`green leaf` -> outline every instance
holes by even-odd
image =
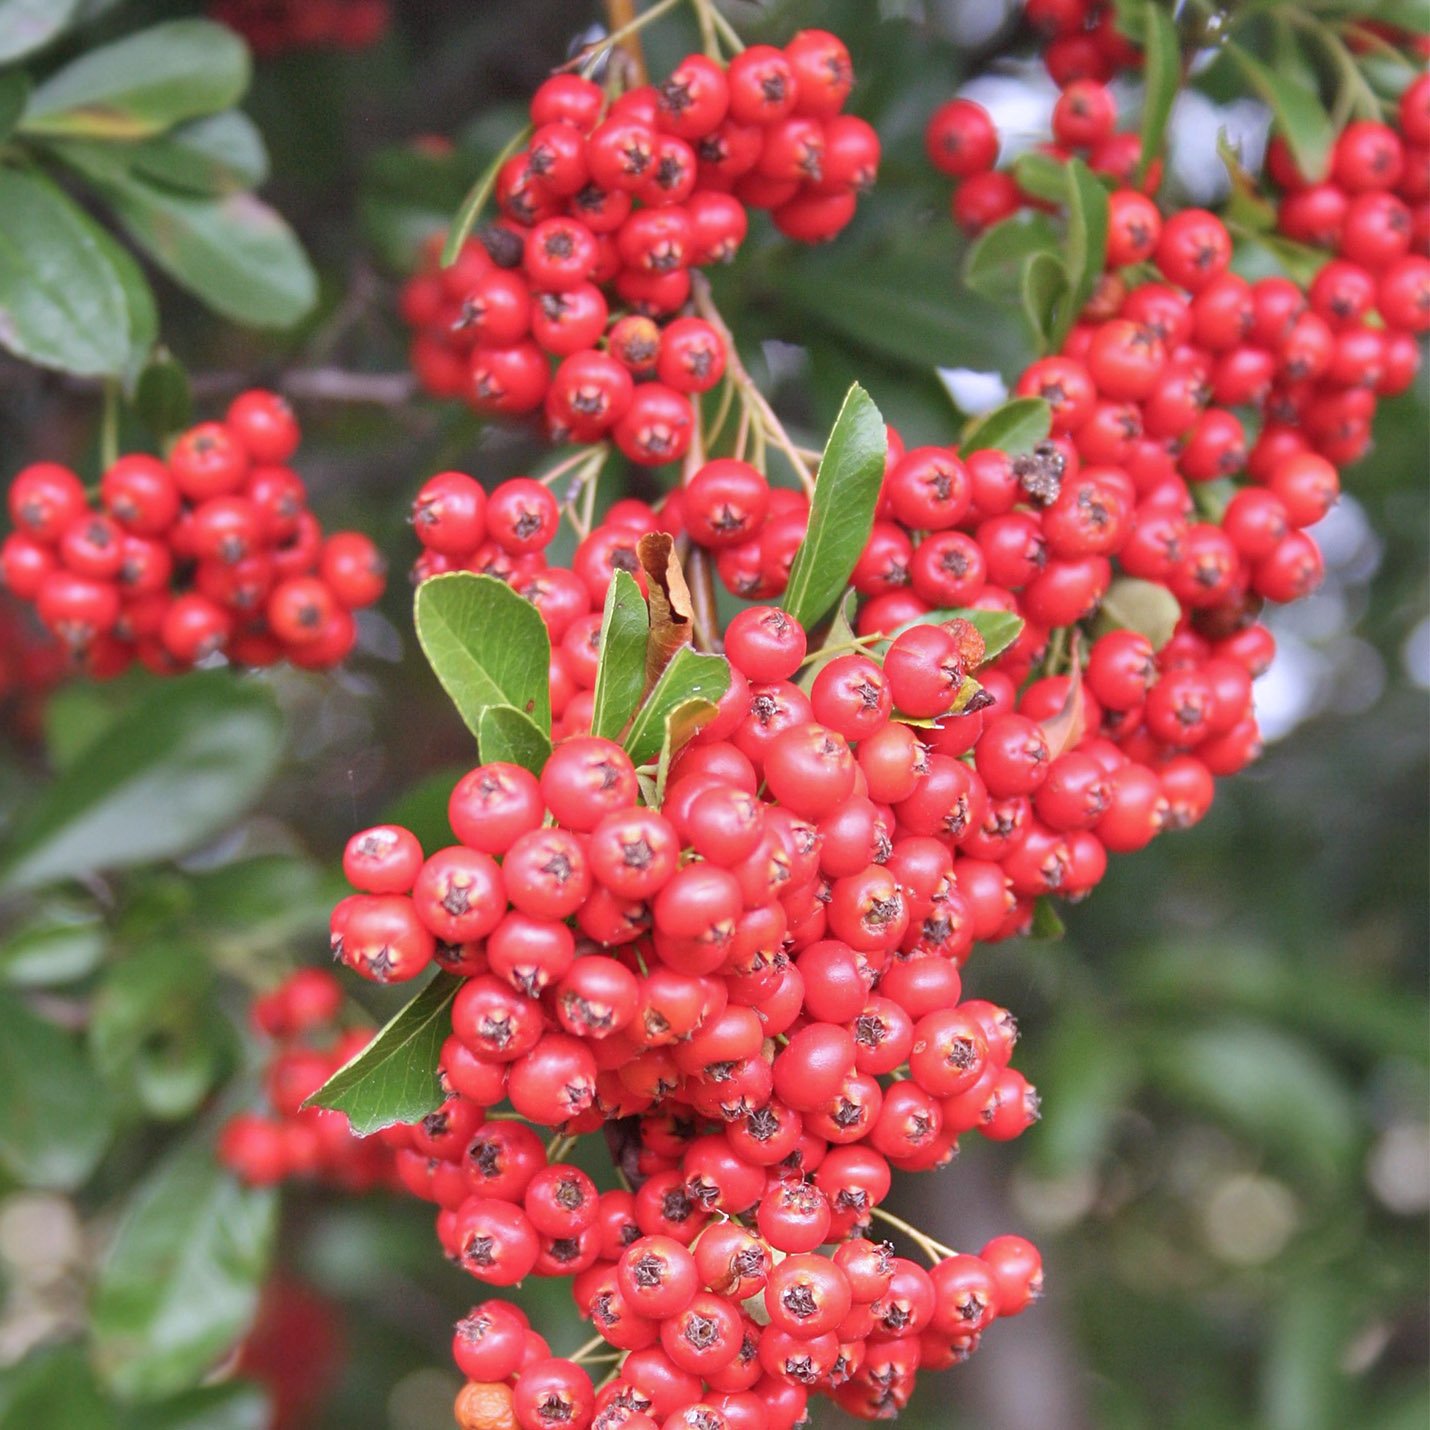
[[[110,257],[110,239],[59,188],[38,173],[0,167],[0,323],[0,343],[17,356],[37,364],[85,376],[117,375],[123,370],[130,351],[131,325],[124,284]]]
[[[1054,349],[1061,345],[1104,272],[1109,228],[1109,199],[1107,190],[1082,160],[1075,158],[1067,162],[1065,179],[1068,210],[1066,270],[1069,293],[1050,336]]]
[[[126,1430],[265,1430],[274,1423],[267,1395],[258,1385],[248,1382],[230,1381],[193,1390],[161,1404],[147,1405],[126,1422]]]
[[[13,70],[0,75],[0,141],[7,139],[12,134],[22,115],[30,93],[30,79],[23,70]]]
[[[959,449],[963,456],[986,449],[997,450],[1016,455],[1030,451],[1051,432],[1051,407],[1045,399],[1036,397],[1014,398],[974,420],[965,432]]]
[[[50,43],[67,29],[72,21],[79,0],[0,0],[0,63],[7,63],[39,50]]]
[[[442,266],[449,266],[454,262],[472,231],[494,188],[501,169],[507,160],[525,145],[532,132],[532,127],[528,124],[514,134],[482,173],[463,201],[450,227],[441,256]]]
[[[89,1043],[96,1070],[121,1099],[137,1103],[150,1118],[174,1120],[194,1114],[234,1050],[229,1026],[209,999],[214,983],[212,968],[203,952],[191,946],[155,941],[111,964],[96,993],[89,1023]]]
[[[538,777],[552,751],[551,739],[533,722],[530,716],[508,705],[486,707],[479,718],[478,741],[481,760],[485,763],[504,762],[519,765]]]
[[[1035,900],[1033,918],[1030,930],[1030,937],[1040,940],[1053,941],[1062,939],[1066,933],[1066,927],[1051,897],[1041,896]]]
[[[317,301],[317,279],[300,243],[282,217],[248,191],[216,197],[187,194],[157,185],[128,167],[124,149],[91,144],[54,146],[58,156],[82,173],[109,204],[130,236],[172,279],[222,315],[253,327],[290,327],[304,317]]]
[[[12,830],[0,867],[0,892],[166,859],[201,844],[224,828],[257,797],[276,765],[281,747],[282,721],[267,687],[220,672],[190,674],[180,681],[155,685],[149,697],[113,724],[103,740],[85,750],[74,763],[31,801]]]
[[[396,1123],[412,1124],[439,1106],[443,1099],[437,1068],[441,1046],[451,1030],[450,1008],[464,980],[441,972],[376,1034],[371,1043],[335,1073],[303,1104],[345,1112],[355,1134],[364,1137]]]
[[[715,703],[729,690],[731,675],[729,662],[722,656],[699,653],[689,646],[683,646],[676,651],[637,713],[625,740],[625,747],[635,765],[644,765],[657,757],[661,749],[667,721],[679,708],[696,698]]]
[[[695,733],[716,714],[717,708],[713,702],[702,697],[695,697],[678,704],[666,717],[654,784],[655,797],[653,803],[658,806],[663,801],[671,763],[674,756]]]
[[[985,643],[984,665],[993,660],[1017,639],[1025,624],[1022,618],[1008,611],[959,608],[946,608],[928,612],[895,628],[888,636],[888,641],[915,625],[940,624],[956,618],[966,620],[978,630]]]
[[[808,657],[797,682],[800,688],[807,693],[811,691],[819,673],[830,661],[850,652],[850,646],[856,635],[853,625],[853,617],[857,602],[856,592],[849,591],[836,609],[820,649]]]
[[[222,1359],[252,1322],[278,1219],[275,1189],[245,1187],[218,1165],[210,1138],[198,1135],[179,1147],[135,1189],[99,1272],[89,1319],[94,1362],[101,1379],[120,1397],[131,1400],[158,1400],[191,1388]]]
[[[125,153],[133,171],[159,184],[197,194],[217,195],[260,186],[268,175],[268,156],[261,134],[251,120],[239,110],[229,110],[189,122],[166,133],[130,146]]]
[[[165,349],[156,353],[140,374],[132,403],[135,413],[161,442],[190,424],[192,413],[192,402],[189,382],[184,367]]]
[[[0,1164],[8,1174],[26,1186],[74,1190],[87,1180],[108,1146],[112,1130],[110,1108],[77,1038],[30,1012],[14,994],[0,997]]]
[[[33,1351],[0,1373],[0,1430],[118,1430],[120,1420],[116,1409],[103,1394],[80,1347],[70,1344],[59,1347]]]
[[[427,660],[470,731],[479,738],[481,713],[487,706],[508,705],[529,715],[543,734],[551,729],[549,681],[550,642],[545,623],[535,607],[497,578],[458,571],[431,578],[419,585],[415,600],[415,622],[418,639]]]
[[[96,234],[102,241],[100,245],[120,282],[128,315],[129,351],[121,373],[127,390],[132,392],[143,368],[150,358],[158,338],[159,316],[153,292],[148,279],[132,254],[108,231],[96,228]]]
[[[1068,286],[1067,275],[1062,262],[1050,252],[1039,252],[1031,255],[1024,262],[1021,285],[1021,301],[1023,311],[1043,351],[1052,345],[1051,336],[1056,320],[1055,310],[1066,295]]]
[[[963,280],[970,289],[995,302],[1009,302],[1019,294],[1025,261],[1037,252],[1056,255],[1061,243],[1051,220],[1044,213],[1020,214],[1000,221],[981,233],[968,250],[963,269]],[[1066,190],[1059,188],[1059,199]]]
[[[650,624],[649,609],[637,583],[628,572],[617,570],[607,592],[601,629],[596,681],[594,689],[591,729],[595,736],[616,740],[629,722],[644,692],[646,647]]]
[[[1181,611],[1176,597],[1161,584],[1121,575],[1114,580],[1102,600],[1094,627],[1095,633],[1100,635],[1109,630],[1122,629],[1134,630],[1146,636],[1156,650],[1160,650],[1171,638],[1180,619]]]
[[[1144,76],[1146,88],[1140,132],[1141,154],[1134,176],[1135,184],[1140,186],[1151,166],[1162,151],[1167,124],[1182,81],[1180,37],[1172,14],[1157,3],[1149,3],[1144,6],[1145,21],[1142,41],[1145,53]]]
[[[1013,177],[1022,191],[1033,198],[1060,205],[1066,202],[1068,189],[1067,162],[1048,154],[1033,150],[1020,155],[1013,164]]]
[[[1056,1177],[1092,1171],[1104,1157],[1119,1115],[1137,1089],[1138,1064],[1126,1040],[1084,1012],[1069,1011],[1059,1021],[1039,1061],[1038,1079],[1056,1101],[1055,1114],[1048,1117],[1037,1141],[1030,1148],[1036,1168],[1043,1175]]]
[[[59,901],[43,908],[0,943],[0,982],[12,988],[53,987],[71,983],[90,974],[102,960],[107,942],[106,928],[93,906],[69,901]]]
[[[1331,120],[1321,103],[1319,96],[1310,86],[1295,77],[1268,67],[1238,44],[1229,42],[1225,49],[1253,89],[1272,111],[1276,131],[1283,137],[1299,169],[1313,182],[1323,177],[1335,135]]]
[[[807,631],[830,609],[843,591],[871,531],[887,454],[887,432],[883,417],[867,393],[856,382],[849,389],[826,444],[815,481],[807,535],[797,551],[781,604]]]
[[[248,84],[250,69],[247,47],[229,27],[199,19],[183,19],[163,23],[85,53],[46,79],[34,92],[21,125],[25,132],[42,135],[73,135],[118,140],[136,139],[161,132],[186,120],[228,108],[240,98]]]

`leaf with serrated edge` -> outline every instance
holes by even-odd
[[[489,706],[509,705],[530,715],[540,731],[549,732],[551,721],[549,683],[550,642],[546,626],[536,608],[496,577],[456,571],[431,578],[419,585],[415,600],[415,622],[419,642],[431,667],[473,735],[480,737],[481,712]]]
[[[593,693],[591,733],[601,738],[616,739],[629,722],[645,689],[647,644],[650,628],[650,616],[646,600],[634,578],[627,571],[617,570],[607,592],[600,635],[596,680]]]
[[[438,1075],[438,1060],[442,1044],[450,1031],[450,1007],[464,981],[442,971],[374,1036],[371,1042],[338,1070],[302,1104],[345,1112],[356,1135],[365,1137],[395,1123],[413,1124],[441,1105],[443,1095]]]
[[[974,421],[965,434],[959,449],[963,457],[980,450],[994,449],[1016,455],[1029,451],[1048,436],[1051,430],[1051,408],[1047,400],[1039,397],[1022,397],[1013,399]]]
[[[816,476],[806,537],[796,552],[781,606],[808,631],[829,609],[842,594],[871,532],[887,454],[887,429],[880,411],[858,383],[851,385],[831,431]]]
[[[716,704],[728,690],[731,677],[730,663],[722,656],[700,653],[689,647],[681,647],[639,710],[626,737],[625,747],[635,765],[642,765],[655,758],[660,750],[667,718],[679,707],[697,696]]]
[[[478,741],[482,763],[502,762],[518,765],[539,776],[552,750],[551,739],[539,729],[529,716],[511,706],[490,706],[482,712],[479,722]]]

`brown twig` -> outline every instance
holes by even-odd
[[[647,80],[647,68],[639,30],[631,30],[619,43],[631,68],[633,85],[643,85]],[[633,25],[637,18],[637,0],[605,0],[605,7],[610,31],[614,33]]]

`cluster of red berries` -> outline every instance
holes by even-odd
[[[242,1112],[230,1119],[220,1135],[219,1159],[250,1184],[271,1185],[288,1179],[315,1179],[348,1192],[397,1185],[392,1149],[382,1138],[360,1139],[353,1134],[345,1114],[320,1108],[303,1108],[302,1103],[340,1067],[366,1046],[372,1034],[362,1030],[343,1031],[337,1026],[344,995],[338,980],[327,970],[307,968],[293,973],[281,985],[256,999],[250,1011],[255,1031],[273,1046],[264,1078],[269,1114]]]
[[[1118,28],[1118,6],[1105,0],[1025,0],[1024,19],[1041,35],[1040,53],[1051,79],[1062,89],[1079,80],[1106,82],[1120,72],[1141,68],[1144,59],[1140,48]]]
[[[540,86],[531,101],[532,138],[498,172],[495,193],[502,217],[442,270],[436,243],[400,298],[402,316],[415,331],[411,361],[425,388],[436,395],[464,398],[480,411],[513,414],[542,410],[556,440],[594,441],[610,436],[630,460],[651,465],[680,459],[693,434],[690,397],[716,385],[727,361],[720,335],[697,317],[675,317],[690,297],[692,269],[732,258],[747,234],[749,207],[769,209],[780,232],[805,243],[833,238],[853,217],[858,192],[873,182],[881,152],[877,136],[866,122],[840,112],[853,84],[852,66],[842,41],[824,31],[806,30],[781,49],[752,45],[723,67],[701,53],[686,56],[663,84],[636,87],[609,101],[599,85],[573,74],[557,74]]]
[[[239,33],[258,56],[267,57],[295,50],[326,48],[360,50],[379,42],[390,24],[390,0],[210,0],[209,15]]]
[[[0,574],[12,594],[34,605],[41,622],[86,673],[101,678],[117,675],[136,660],[158,674],[176,673],[218,654],[247,667],[267,666],[284,659],[310,670],[332,667],[349,654],[357,635],[352,611],[375,602],[385,587],[385,563],[370,539],[357,532],[324,536],[299,475],[288,465],[300,441],[299,425],[282,397],[254,389],[234,399],[223,422],[203,422],[177,437],[163,460],[146,454],[125,454],[106,469],[98,485],[97,502],[73,470],[46,461],[19,471],[7,493],[14,530],[0,547]]]

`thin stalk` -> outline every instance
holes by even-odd
[[[609,1346],[603,1337],[597,1335],[584,1344],[567,1358],[574,1363],[580,1364],[584,1363],[598,1351]]]
[[[594,449],[583,447],[573,454],[559,462],[552,468],[536,479],[544,486],[551,486],[562,476],[576,468],[591,461]]]
[[[99,441],[101,466],[106,470],[118,460],[119,450],[120,388],[117,381],[109,379],[104,384]]]
[[[691,599],[695,643],[701,651],[716,652],[720,649],[718,617],[714,581],[714,569],[708,552],[692,543],[687,543],[682,558]],[[688,485],[704,465],[706,450],[700,398],[696,395],[692,400],[694,410],[693,437],[682,466],[682,485]]]
[[[581,69],[594,63],[604,53],[616,46],[620,46],[639,75],[642,84],[645,77],[644,56],[639,44],[631,45],[632,38],[648,25],[686,1],[684,0],[660,0],[644,13],[636,15],[634,0],[607,0],[607,15],[614,28],[605,37],[582,50],[558,68],[556,72]]]
[[[957,1254],[953,1250],[932,1238],[899,1217],[880,1207],[871,1208],[871,1215],[905,1234],[929,1256],[932,1261],[939,1261]]]
[[[720,403],[706,436],[707,451],[713,449],[721,434],[732,409],[736,391],[735,384],[728,377],[722,381],[720,392]]]
[[[708,15],[709,20],[728,49],[734,54],[740,54],[746,47],[738,33],[730,23],[720,12],[712,0],[696,0],[697,10],[703,15]]]

